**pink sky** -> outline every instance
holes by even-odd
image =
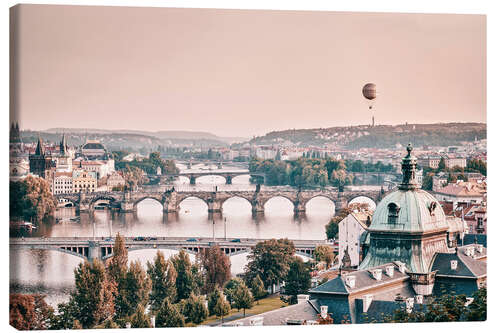
[[[189,130],[206,131],[223,136],[245,136],[260,135],[273,130],[367,124],[371,122],[371,115],[361,93],[364,82],[375,82],[380,93],[375,106],[375,122],[384,124],[452,122],[486,122],[486,15],[397,14],[149,8],[20,5],[13,11],[15,53],[13,109],[22,128],[41,129],[60,127],[150,130]]]

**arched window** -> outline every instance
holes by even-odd
[[[392,202],[388,204],[388,223],[391,224],[396,224],[398,219],[399,215],[400,208],[399,205],[393,202]]]

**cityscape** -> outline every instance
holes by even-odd
[[[406,116],[399,111],[390,122],[391,83],[370,81],[358,76],[360,83],[335,96],[339,100],[357,99],[360,106],[346,123],[338,113],[324,118],[318,127],[313,114],[296,114],[285,105],[275,104],[280,121],[261,119],[262,127],[253,128],[254,117],[230,109],[243,101],[234,102],[228,110],[213,111],[213,118],[192,118],[187,100],[184,112],[168,109],[155,120],[141,112],[110,110],[100,114],[97,108],[84,115],[64,108],[70,105],[78,109],[99,96],[72,100],[66,105],[46,101],[39,109],[52,108],[42,120],[30,106],[31,89],[48,89],[20,79],[27,92],[19,105],[11,106],[9,171],[10,325],[20,330],[240,326],[317,325],[426,322],[486,321],[487,300],[487,138],[482,96],[470,113],[448,112],[445,122],[441,113]],[[20,5],[11,8],[11,28],[31,32],[29,19],[33,14],[58,28],[57,15],[79,18],[68,28],[77,30],[83,10],[98,14],[98,7]],[[191,14],[206,21],[213,12],[193,9],[164,9],[157,12],[135,8],[151,21]],[[220,11],[218,18],[242,18],[241,34],[253,34],[243,23],[247,15],[262,16],[264,24],[269,15],[284,22],[296,12],[281,16],[272,11]],[[163,95],[176,99],[186,78],[176,71],[179,87],[166,80]],[[123,89],[110,85],[106,98],[121,106]],[[132,8],[103,8],[120,21]],[[458,26],[477,23],[475,15],[461,15]],[[68,74],[56,66],[48,81]],[[219,77],[221,84],[238,96],[239,90]],[[438,15],[451,26],[457,24],[453,15]],[[403,14],[381,14],[389,23],[393,15],[414,22]],[[61,85],[61,97],[72,88]],[[259,61],[257,55],[248,55],[248,62]],[[114,55],[117,51],[115,41],[108,47]],[[203,84],[203,72],[193,76]],[[238,63],[229,62],[225,64],[239,70]],[[418,42],[425,48],[429,40],[425,38]],[[144,44],[154,52],[160,46]],[[193,63],[185,63],[187,76]],[[352,19],[365,17],[359,12]],[[226,125],[228,132],[217,129]],[[218,117],[226,118],[222,126]]]

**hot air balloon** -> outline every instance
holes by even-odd
[[[374,100],[376,97],[376,85],[373,83],[369,83],[365,84],[362,90],[363,95],[366,99],[370,100]]]
[[[372,108],[377,95],[376,90],[376,85],[373,83],[368,83],[363,86],[362,93],[364,97],[369,103],[369,109],[372,110],[372,128],[375,124],[374,116]]]

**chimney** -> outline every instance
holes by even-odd
[[[418,295],[415,296],[416,303],[419,304],[423,304],[423,295],[418,294]]]
[[[394,262],[397,264],[398,268],[399,271],[404,274],[406,270],[406,267],[405,263],[398,261]]]
[[[414,298],[407,298],[406,301],[406,309],[407,313],[411,313],[413,309],[414,302]]]
[[[354,275],[347,275],[345,278],[345,283],[346,283],[348,287],[353,288],[355,287],[355,280],[356,280]]]
[[[456,270],[458,265],[458,261],[456,260],[451,260],[450,262],[451,268],[452,270]]]
[[[324,319],[326,319],[328,315],[328,306],[322,306],[320,307],[321,313],[321,317]]]
[[[394,266],[392,265],[390,265],[386,267],[386,275],[390,277],[393,277],[394,273]]]
[[[297,302],[300,304],[308,301],[310,296],[305,294],[300,294],[298,295],[297,296]]]
[[[477,252],[479,253],[483,253],[483,245],[481,244],[477,244],[476,247]]]
[[[375,280],[380,281],[382,276],[382,270],[380,269],[375,269],[371,271],[372,276]]]
[[[369,295],[371,294],[367,295],[364,295],[362,300],[363,302],[363,311],[365,314],[368,310],[370,306],[373,299],[373,295]]]
[[[466,255],[470,257],[474,256],[473,255],[474,248],[469,246],[470,247],[466,247],[465,252]]]

